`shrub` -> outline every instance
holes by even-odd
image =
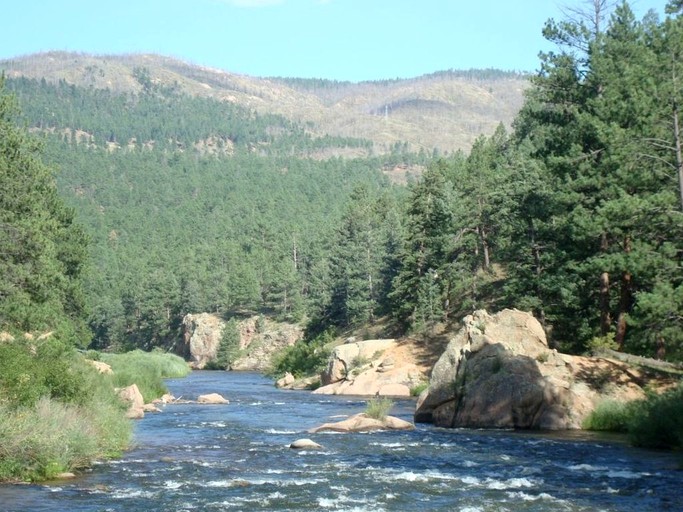
[[[607,349],[612,350],[617,350],[618,348],[617,344],[615,340],[615,332],[610,332],[603,336],[594,337],[589,341],[587,342],[586,347],[590,353],[594,354],[598,354]]]
[[[278,377],[288,372],[298,378],[314,375],[322,372],[326,365],[330,355],[330,351],[325,345],[330,342],[331,335],[324,333],[311,341],[299,340],[293,345],[285,348],[274,356],[272,360],[272,367],[268,372],[271,376]]]
[[[394,402],[390,399],[382,397],[383,398],[375,398],[368,400],[365,413],[368,417],[382,421],[385,419],[394,405]]]
[[[100,374],[77,353],[73,351],[51,362],[41,360],[36,354],[32,367],[45,375],[50,372],[40,367],[51,363],[52,369],[67,368],[74,375],[78,375],[78,386],[68,387],[75,393],[55,394],[43,380],[40,387],[44,393],[32,403],[11,403],[4,400],[0,405],[0,480],[23,480],[35,481],[53,478],[62,472],[76,470],[89,465],[94,459],[119,455],[127,446],[132,433],[131,422],[124,417],[125,406],[119,401],[114,392],[111,377]]]
[[[411,388],[410,391],[411,396],[419,396],[425,389],[429,387],[429,382],[424,381],[419,383]]]
[[[582,427],[587,430],[623,432],[627,431],[632,407],[625,403],[611,400],[607,400],[599,404],[592,413],[591,412],[583,422]]]
[[[647,399],[634,403],[628,426],[629,440],[636,446],[652,448],[678,449],[683,448],[683,382],[674,389],[660,395],[650,394]]]

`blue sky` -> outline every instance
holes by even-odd
[[[247,75],[313,77],[354,81],[416,76],[444,69],[497,68],[508,70],[533,71],[538,68],[538,52],[552,48],[541,36],[542,25],[549,18],[562,19],[561,6],[586,5],[585,0],[205,0],[24,0],[7,2],[3,5],[0,59],[49,50],[65,50],[101,54],[124,53],[156,53],[176,57],[194,63]],[[648,9],[653,9],[662,16],[666,0],[632,0],[630,4],[640,19]]]

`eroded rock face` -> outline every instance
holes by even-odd
[[[193,369],[203,369],[209,361],[215,359],[225,323],[218,316],[206,313],[188,314],[183,318],[185,349],[184,357],[188,359]]]
[[[602,358],[591,358],[565,355],[549,348],[541,325],[531,314],[515,310],[504,310],[494,316],[480,310],[462,320],[465,325],[452,339],[433,369],[429,386],[419,398],[414,419],[419,422],[429,422],[446,427],[556,429],[577,429],[599,401],[608,397],[614,399],[630,399],[642,396],[643,392],[624,364]],[[622,375],[617,386],[605,384]]]
[[[235,361],[231,363],[230,369],[234,370],[255,371],[262,371],[267,368],[274,353],[284,347],[295,343],[303,334],[301,327],[297,325],[277,322],[262,319],[262,325],[258,326],[259,316],[254,316],[239,321],[238,326],[240,337],[240,348],[242,355]],[[215,360],[220,344],[225,323],[219,316],[206,313],[186,315],[183,320],[184,334],[184,347],[178,352],[189,361],[193,369],[202,369],[211,361]]]

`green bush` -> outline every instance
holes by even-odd
[[[683,383],[676,388],[662,394],[650,393],[646,399],[625,403],[610,401],[603,402],[587,417],[582,426],[589,430],[601,430],[621,432],[627,432],[632,445],[648,448],[679,449],[683,448]]]
[[[393,407],[395,402],[390,399],[382,397],[383,398],[375,398],[368,400],[366,408],[365,413],[368,417],[382,421],[385,419]]]
[[[419,396],[425,389],[429,387],[429,382],[424,381],[414,386],[410,389],[410,392],[411,396]]]
[[[599,354],[605,350],[617,350],[618,346],[615,340],[615,332],[610,332],[603,336],[595,337],[588,341],[586,347],[589,353],[595,354]]]
[[[679,449],[683,448],[683,382],[674,389],[660,395],[650,394],[647,399],[634,403],[628,426],[629,439],[633,445],[641,447],[650,448]]]
[[[274,356],[272,360],[272,366],[268,373],[274,377],[279,377],[288,372],[298,378],[315,375],[323,371],[327,364],[331,351],[326,346],[331,340],[331,335],[324,333],[311,341],[299,340],[293,345],[285,348]]]
[[[71,403],[86,403],[91,399],[91,393],[79,367],[74,369],[75,351],[55,337],[38,340],[27,339],[22,336],[11,342],[0,343],[0,402],[13,407],[32,406],[41,398],[48,397]]]
[[[10,480],[33,481],[49,479],[65,471],[72,471],[89,465],[94,459],[119,455],[127,446],[132,433],[131,422],[125,418],[125,405],[115,396],[111,376],[102,375],[74,350],[66,350],[55,340],[44,340],[43,347],[18,339],[17,341],[0,346],[2,370],[0,383],[0,481]],[[17,375],[26,375],[30,370],[31,378],[13,379]],[[64,381],[59,382],[60,373]]]

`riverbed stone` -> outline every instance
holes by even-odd
[[[300,439],[295,441],[290,444],[290,448],[295,449],[321,449],[322,447],[321,445],[308,438]]]
[[[131,385],[123,388],[118,388],[116,391],[120,399],[129,404],[128,410],[126,413],[126,417],[130,419],[140,419],[144,417],[144,399],[136,384]]]
[[[387,416],[383,419],[370,418],[366,413],[360,413],[338,422],[326,423],[307,431],[310,433],[315,433],[324,431],[345,432],[364,432],[376,430],[412,430],[415,428],[413,424],[402,419],[391,416]]]
[[[221,395],[217,393],[211,393],[207,394],[203,394],[198,396],[197,402],[203,404],[228,404],[230,400],[228,400]]]

